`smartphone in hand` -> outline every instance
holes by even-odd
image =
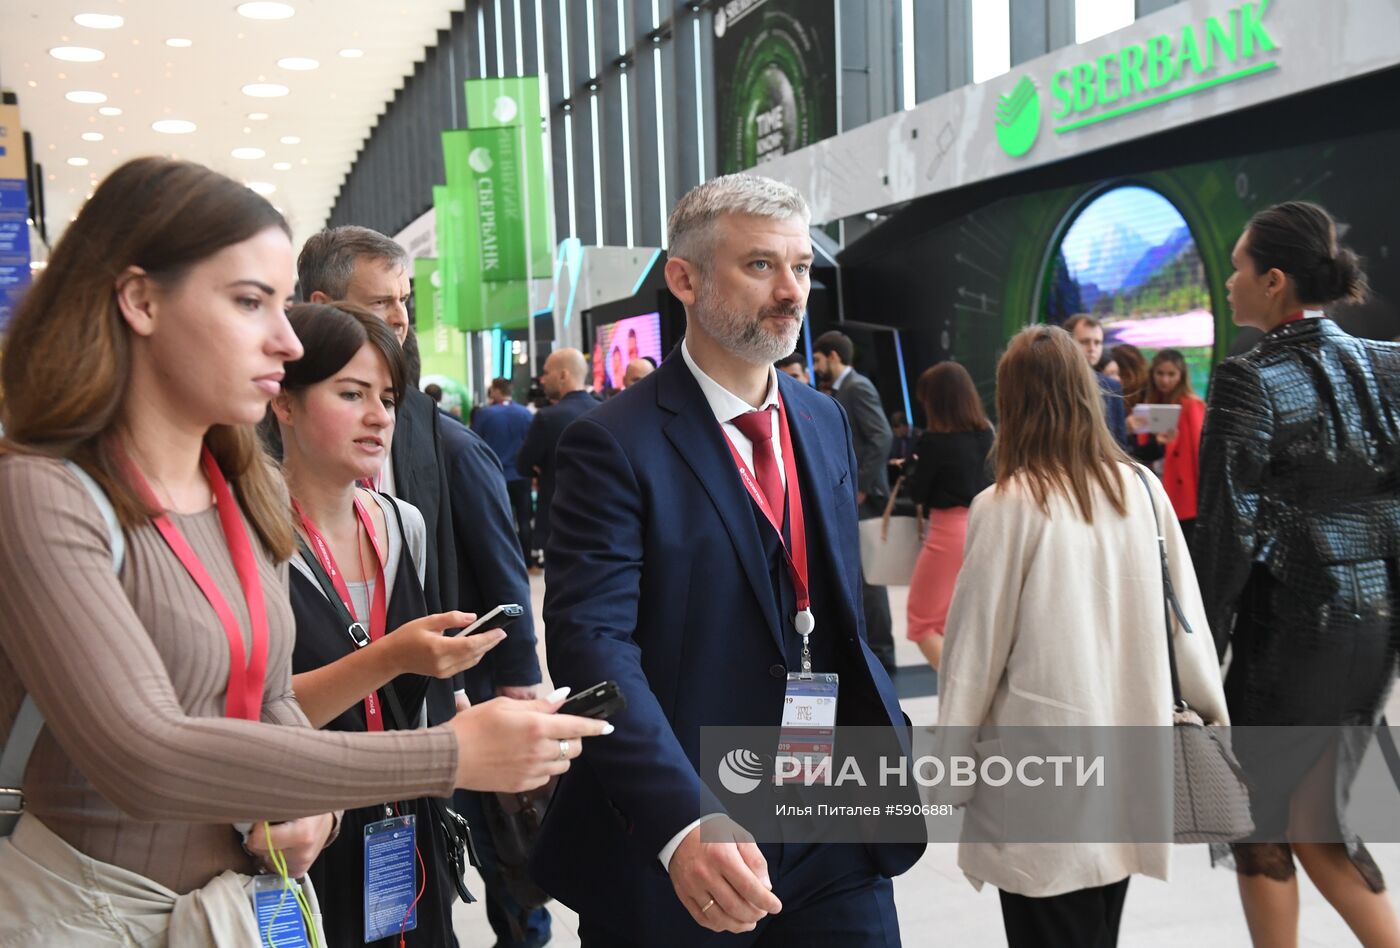
[[[628,703],[616,682],[605,681],[582,691],[571,697],[558,709],[558,713],[601,719],[606,719],[612,715],[625,709]]]
[[[518,604],[500,604],[466,628],[450,634],[468,636],[499,627],[503,628],[516,619],[522,616],[524,611],[522,606]]]

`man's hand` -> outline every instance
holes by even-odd
[[[285,858],[289,877],[298,879],[305,874],[322,850],[334,825],[334,817],[331,813],[271,825],[270,838],[266,831],[264,822],[255,823],[244,848],[259,860],[262,865],[270,870],[273,866],[270,857],[270,846],[275,848]]]
[[[503,685],[496,688],[496,696],[519,700],[534,700],[537,696],[537,685]]]
[[[864,505],[867,499],[867,493],[864,491],[858,491],[856,497],[858,506]]]
[[[764,916],[781,912],[782,904],[773,893],[765,860],[750,834],[727,817],[720,816],[693,828],[676,848],[669,865],[669,872],[676,894],[697,924],[712,931],[738,933],[752,931]],[[716,842],[701,841],[702,830],[711,839]]]

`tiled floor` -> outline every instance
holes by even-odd
[[[1172,863],[1170,884],[1138,876],[1131,883],[1124,914],[1120,943],[1125,948],[1234,948],[1250,944],[1232,873],[1210,868],[1205,846],[1177,847]],[[907,873],[895,879],[895,896],[905,946],[970,946],[990,948],[1004,944],[997,892],[989,886],[977,893],[957,869],[955,844],[931,845],[922,859]],[[1300,875],[1302,896],[1300,948],[1336,948],[1358,942],[1304,876]],[[457,936],[463,948],[489,948],[495,943],[480,903],[474,906],[456,905]],[[899,664],[918,665],[922,659],[916,647],[903,640],[905,589],[890,588]],[[578,946],[576,914],[564,906],[551,902],[554,925],[552,948]],[[1400,880],[1400,844],[1371,845],[1372,855],[1391,881]],[[937,712],[937,697],[927,696],[903,700],[902,705],[916,725],[934,722]],[[543,591],[542,580],[536,576],[532,583],[535,613],[539,617]],[[1397,694],[1389,706],[1389,719],[1400,722],[1400,698]],[[474,893],[482,893],[478,879],[472,886]]]

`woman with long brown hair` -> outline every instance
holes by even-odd
[[[1191,542],[1197,514],[1197,500],[1200,466],[1200,446],[1206,407],[1204,401],[1196,395],[1190,379],[1189,368],[1181,351],[1169,348],[1157,351],[1151,362],[1146,404],[1176,405],[1180,407],[1176,427],[1171,431],[1138,437],[1146,443],[1146,450],[1134,454],[1142,460],[1161,458],[1161,478],[1187,541]]]
[[[988,454],[992,446],[993,432],[972,378],[964,366],[947,360],[924,371],[917,381],[917,393],[925,413],[926,429],[915,447],[916,463],[909,479],[908,495],[916,503],[924,538],[910,584],[907,608],[907,636],[918,645],[935,672],[939,669],[947,612],[961,565],[969,507],[974,497],[989,485]]]
[[[1149,369],[1147,360],[1136,346],[1124,342],[1113,347],[1109,354],[1109,360],[1117,366],[1117,377],[1122,387],[1125,411],[1130,420],[1133,408],[1146,397]]]
[[[1014,336],[997,368],[998,433],[995,446],[995,485],[972,502],[963,567],[949,613],[939,687],[939,726],[955,753],[976,755],[971,742],[1001,726],[1171,726],[1174,703],[1163,624],[1163,587],[1157,535],[1162,530],[1170,573],[1192,634],[1177,622],[1173,632],[1182,697],[1208,721],[1226,723],[1224,696],[1189,555],[1160,485],[1149,475],[1143,481],[1105,425],[1102,399],[1092,371],[1068,333],[1056,327],[1035,326]],[[1000,826],[1009,791],[983,783],[969,800],[958,864],[976,886],[988,881],[999,889],[1009,945],[1115,945],[1128,879],[1135,873],[1166,879],[1171,850],[1170,842],[972,842],[969,827]],[[1118,809],[1141,804],[1133,787],[1115,787],[1112,801],[1097,796],[1094,806]],[[1068,825],[1096,825],[1096,811],[1070,814]],[[1162,800],[1161,823],[1171,826],[1169,792]]]
[[[294,634],[286,582],[294,532],[283,483],[259,448],[253,427],[280,388],[284,364],[303,354],[283,312],[294,287],[289,227],[271,204],[238,183],[193,163],[146,157],[125,163],[102,183],[65,234],[11,324],[0,369],[5,437],[0,447],[0,708],[7,744],[43,724],[22,779],[23,814],[0,848],[0,941],[64,946],[100,944],[256,945],[261,942],[245,888],[261,864],[301,875],[334,831],[331,811],[394,799],[447,795],[455,786],[513,791],[541,784],[578,754],[580,735],[602,733],[600,722],[552,715],[556,703],[505,701],[483,703],[439,728],[377,734],[333,734],[312,730],[293,696],[290,663]],[[234,823],[256,823],[242,840]]]

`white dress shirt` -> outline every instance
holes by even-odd
[[[749,467],[753,471],[753,444],[731,420],[739,415],[759,410],[773,409],[769,412],[773,431],[772,444],[779,472],[786,487],[786,474],[784,469],[781,442],[778,432],[778,385],[775,370],[770,368],[770,381],[763,405],[758,410],[722,386],[703,371],[693,359],[684,338],[681,345],[682,358],[698,383],[711,409],[726,435]],[[687,834],[701,824],[724,814],[714,813],[702,817],[683,828],[665,845],[659,854],[660,860],[669,873],[669,864],[676,850]]]
[[[843,383],[853,370],[853,366],[846,366],[841,373],[832,383],[832,392],[838,391]]]

